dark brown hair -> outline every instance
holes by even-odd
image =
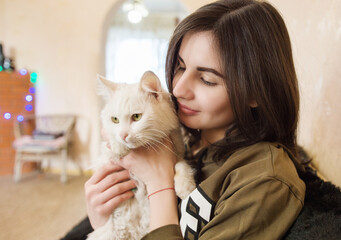
[[[169,90],[172,91],[172,82],[178,62],[178,54],[184,34],[205,31],[210,31],[213,35],[219,50],[221,65],[226,77],[225,82],[235,118],[234,122],[227,131],[224,139],[212,145],[216,150],[215,160],[225,158],[239,148],[253,144],[261,141],[276,142],[283,146],[294,160],[296,156],[296,136],[299,106],[299,97],[297,80],[293,60],[290,39],[284,21],[276,9],[267,2],[252,0],[221,0],[203,6],[180,22],[176,28],[170,42],[166,62],[166,77]],[[257,107],[250,107],[251,100],[257,102]]]

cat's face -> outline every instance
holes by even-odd
[[[102,118],[103,126],[108,135],[116,141],[125,145],[129,148],[135,148],[141,145],[141,134],[145,132],[146,127],[150,127],[148,123],[148,117],[150,114],[150,108],[149,103],[138,90],[138,86],[132,85],[120,84],[102,111]]]
[[[149,74],[143,76],[139,84],[119,84],[111,83],[107,86],[107,103],[104,108],[101,116],[104,129],[108,135],[110,140],[110,144],[115,148],[115,144],[120,143],[130,149],[136,148],[142,146],[154,145],[162,141],[163,138],[168,137],[170,131],[178,126],[178,122],[169,93],[162,90],[161,85],[157,77]]]

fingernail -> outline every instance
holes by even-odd
[[[136,193],[137,189],[137,187],[134,188],[130,190],[134,193]]]

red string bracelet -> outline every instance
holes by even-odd
[[[150,197],[151,196],[157,193],[167,190],[175,190],[175,188],[163,188],[165,189],[161,189],[152,193],[148,195],[148,200]]]

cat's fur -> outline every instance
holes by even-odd
[[[174,181],[176,194],[182,199],[195,189],[195,184],[192,170],[182,158],[184,151],[184,146],[181,135],[179,122],[169,93],[162,89],[159,79],[153,72],[147,71],[141,78],[140,83],[133,84],[114,83],[99,77],[99,85],[100,95],[104,96],[106,100],[106,104],[101,115],[103,127],[109,137],[109,141],[112,151],[103,145],[102,148],[102,153],[97,162],[97,166],[100,166],[111,160],[115,161],[128,154],[130,150],[141,146],[157,148],[165,138],[170,137],[175,146],[175,154],[179,157],[175,167],[175,176]],[[108,221],[104,226],[99,228],[89,235],[88,240],[121,240],[125,239],[134,240],[140,239],[148,232],[149,226],[149,206],[146,189],[144,184],[133,176],[132,177],[139,183],[134,197],[123,203],[117,208],[116,208]],[[138,121],[134,121],[133,114],[142,114],[142,116]]]

